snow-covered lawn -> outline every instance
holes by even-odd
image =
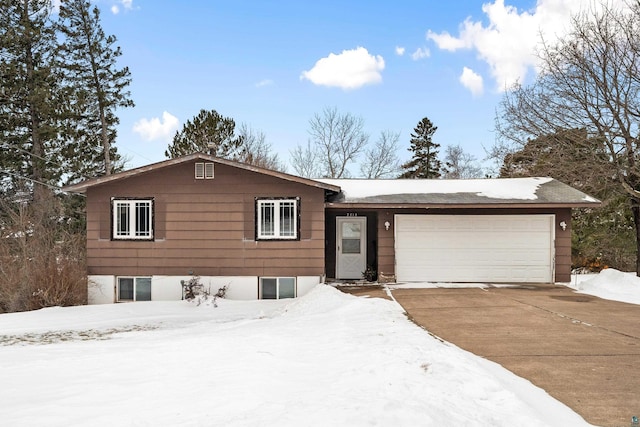
[[[579,293],[590,294],[601,298],[635,304],[640,304],[640,280],[635,273],[627,273],[612,269],[606,269],[597,274],[592,274],[576,275],[572,276],[572,282],[568,285]]]
[[[15,426],[443,426],[588,426],[578,415],[533,385],[493,363],[438,340],[406,319],[400,306],[391,301],[350,296],[322,284],[307,295],[295,300],[267,301],[220,301],[218,307],[180,302],[156,302],[45,309],[33,312],[0,315],[0,425]],[[592,286],[602,289],[616,286],[604,280]],[[628,285],[640,296],[637,279]]]

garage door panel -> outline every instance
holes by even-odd
[[[468,234],[464,234],[457,230],[454,232],[444,232],[439,230],[432,233],[419,233],[405,232],[397,237],[401,238],[403,242],[403,247],[410,248],[424,248],[424,240],[429,240],[431,246],[437,246],[441,248],[461,249],[466,248],[490,248],[519,247],[524,248],[544,246],[548,246],[549,240],[549,236],[545,234],[535,233],[519,233],[515,240],[513,234],[499,233],[482,233],[474,232],[473,234],[483,241],[480,242],[472,241],[468,238]]]
[[[470,253],[456,257],[448,255],[438,251],[421,252],[416,250],[411,252],[407,251],[403,252],[402,256],[397,259],[397,264],[399,267],[410,266],[415,266],[421,269],[423,265],[427,268],[431,265],[463,266],[476,267],[519,266],[531,268],[535,268],[548,260],[548,254],[544,251],[536,251],[524,253],[516,253],[506,250],[496,251],[492,253],[486,252],[475,253]],[[461,264],[461,257],[465,262]]]
[[[429,215],[397,215],[395,222],[396,273],[398,281],[501,282],[552,282],[553,268],[553,215],[497,215],[475,216]]]

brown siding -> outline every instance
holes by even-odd
[[[201,275],[273,275],[277,276],[322,275],[324,271],[324,190],[266,175],[221,164],[215,164],[215,178],[211,180],[194,180],[194,161],[167,167],[112,183],[89,188],[87,192],[87,252],[89,274],[130,275],[186,275],[190,273]],[[299,197],[300,241],[255,241],[255,197]],[[111,241],[111,197],[154,197],[154,241]]]
[[[538,214],[555,214],[555,282],[569,282],[571,267],[571,208],[545,209],[494,209],[430,209],[428,215],[489,215]],[[425,214],[425,209],[377,209],[377,268],[380,281],[389,280],[395,280],[394,214]],[[336,209],[329,209],[326,215],[328,219],[327,228],[327,276],[332,278],[335,271],[335,261],[331,262],[330,255],[335,259],[335,249],[331,252],[331,241],[330,218],[341,212],[357,212],[357,209],[340,210]],[[563,231],[559,224],[564,220],[568,227]],[[390,224],[389,230],[386,230],[384,224],[387,220]]]

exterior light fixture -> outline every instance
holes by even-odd
[[[559,226],[563,229],[561,230],[566,231],[567,225],[567,223],[565,221],[561,221],[559,224]]]
[[[388,231],[390,227],[390,223],[389,221],[385,221],[384,225],[386,230]]]

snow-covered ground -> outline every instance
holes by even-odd
[[[393,301],[353,297],[321,284],[309,294],[295,300],[267,301],[220,301],[218,307],[180,302],[155,302],[45,309],[32,312],[0,315],[0,426],[323,426],[588,426],[579,416],[541,390],[494,363],[437,340],[405,318],[402,308]],[[581,283],[584,292],[611,297],[622,279],[612,270]],[[625,295],[640,302],[640,281],[623,274]]]
[[[605,299],[625,302],[633,304],[640,304],[640,280],[635,273],[627,273],[612,269],[606,269],[597,274],[581,274],[572,276],[572,282],[568,285],[579,293],[590,294]]]

